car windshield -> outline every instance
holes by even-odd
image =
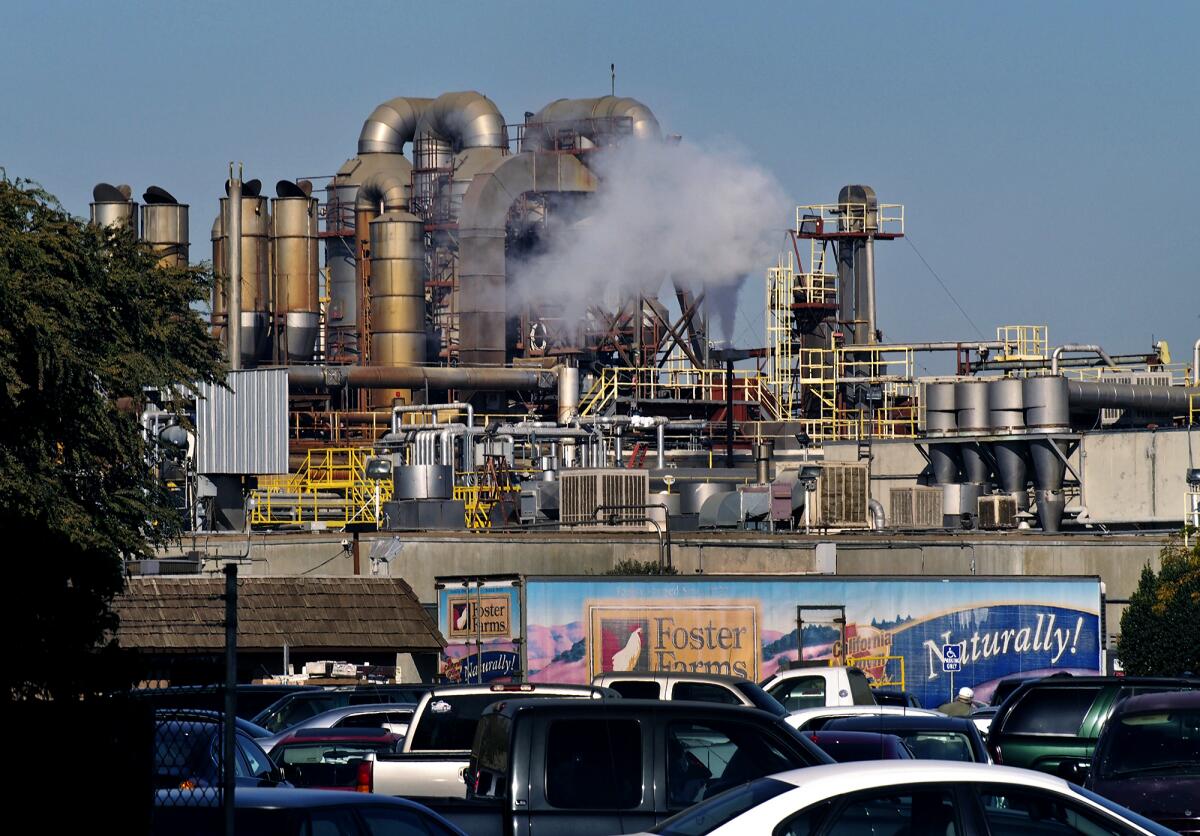
[[[1098,776],[1102,779],[1116,779],[1138,775],[1167,776],[1171,775],[1200,776],[1200,709],[1173,709],[1164,711],[1132,714],[1121,717],[1106,730],[1106,736],[1098,766]]]
[[[666,836],[703,836],[713,831],[749,810],[796,787],[790,784],[770,778],[761,778],[719,794],[668,819],[650,832]]]
[[[890,731],[900,736],[916,758],[939,760],[971,762],[975,760],[970,741],[965,734],[954,732],[915,731],[908,732],[900,731]]]
[[[780,717],[787,716],[788,711],[779,701],[760,687],[750,683],[735,683],[734,687],[751,701],[754,706],[771,714]]]
[[[325,711],[346,706],[349,700],[349,694],[336,692],[324,692],[317,694],[309,693],[297,694],[285,702],[277,703],[273,708],[255,717],[254,721],[274,733],[284,730]]]
[[[272,753],[273,760],[281,766],[303,764],[346,764],[367,759],[371,754],[392,750],[395,746],[390,742],[339,742],[292,744],[276,748]]]

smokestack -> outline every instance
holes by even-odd
[[[229,267],[229,288],[226,295],[226,325],[228,362],[231,370],[241,370],[242,347],[241,342],[242,300],[241,275],[242,247],[242,183],[241,179],[242,171],[240,164],[236,175],[231,161],[228,185],[228,217],[226,250]]]

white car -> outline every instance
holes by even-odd
[[[973,836],[977,834],[1083,834],[1087,836],[1170,835],[1171,831],[1099,796],[1056,777],[1039,772],[992,765],[912,760],[891,760],[806,767],[753,781],[708,799],[667,820],[651,832],[665,836],[742,836],[746,834],[771,834],[775,836],[857,836],[861,834],[926,834],[930,836]]]
[[[818,731],[830,720],[837,718],[880,715],[923,716],[945,716],[935,710],[896,706],[861,705],[843,705],[800,709],[791,713],[784,720],[798,731]]]

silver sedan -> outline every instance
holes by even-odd
[[[306,719],[295,725],[264,738],[260,738],[256,741],[269,753],[278,742],[300,729],[362,727],[385,728],[396,734],[402,735],[406,733],[416,707],[416,703],[374,703],[347,706],[326,711]]]

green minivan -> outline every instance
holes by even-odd
[[[1034,769],[1083,783],[1099,735],[1117,703],[1125,698],[1139,694],[1200,688],[1200,679],[1190,677],[1168,678],[1134,677],[1067,677],[1063,676],[1034,680],[1024,683],[1005,700],[992,721],[987,740],[987,747],[994,762],[1001,765]]]

